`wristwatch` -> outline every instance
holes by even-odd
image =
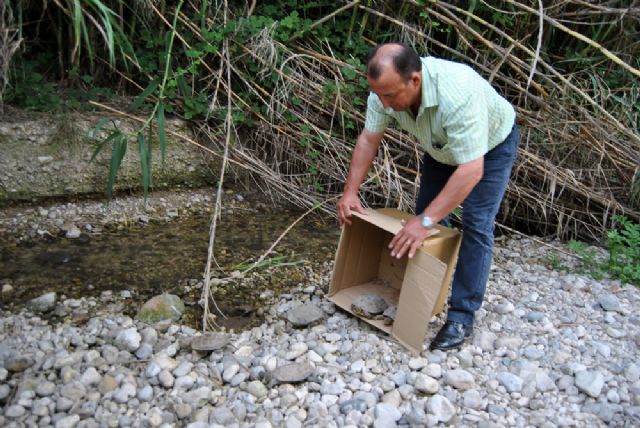
[[[426,215],[423,215],[422,218],[421,223],[424,228],[433,228],[434,224],[432,218]]]

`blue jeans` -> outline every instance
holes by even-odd
[[[462,204],[462,227],[463,235],[456,270],[454,274],[447,318],[468,325],[473,325],[475,312],[479,309],[483,300],[491,264],[494,239],[495,218],[500,207],[516,156],[520,138],[517,127],[515,123],[508,137],[484,156],[484,173],[482,178],[467,197]],[[456,167],[439,163],[425,153],[422,166],[419,195],[416,205],[416,213],[421,213],[443,188]],[[448,224],[448,217],[440,223]]]

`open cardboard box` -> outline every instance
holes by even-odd
[[[384,208],[377,210],[368,210],[368,215],[354,214],[351,225],[343,228],[336,256],[333,276],[328,295],[329,300],[352,314],[351,302],[361,294],[370,293],[381,295],[389,305],[398,305],[396,318],[392,325],[385,325],[383,320],[361,319],[389,334],[414,353],[420,353],[423,349],[427,326],[431,316],[442,311],[447,297],[458,254],[461,238],[459,231],[436,225],[437,233],[427,238],[412,259],[391,257],[388,245],[392,238],[402,227],[401,220],[412,216],[395,209]]]

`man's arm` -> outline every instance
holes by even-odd
[[[480,158],[458,166],[436,198],[431,202],[424,212],[406,221],[402,230],[396,234],[390,243],[391,255],[401,259],[407,251],[411,259],[428,234],[428,230],[423,227],[421,221],[421,214],[429,215],[436,224],[463,202],[483,176],[484,157]]]
[[[347,179],[342,196],[337,204],[337,214],[340,225],[346,224],[351,225],[351,210],[366,214],[360,202],[358,195],[358,191],[377,153],[378,148],[383,138],[384,132],[371,132],[364,129],[359,136],[351,160]]]

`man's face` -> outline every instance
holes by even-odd
[[[373,80],[368,77],[368,82],[370,89],[379,97],[385,109],[390,107],[395,111],[404,111],[409,110],[412,106],[417,108],[420,104],[421,98],[421,74],[417,72],[413,72],[408,80],[405,81],[395,70],[390,67],[384,70],[377,80]]]

